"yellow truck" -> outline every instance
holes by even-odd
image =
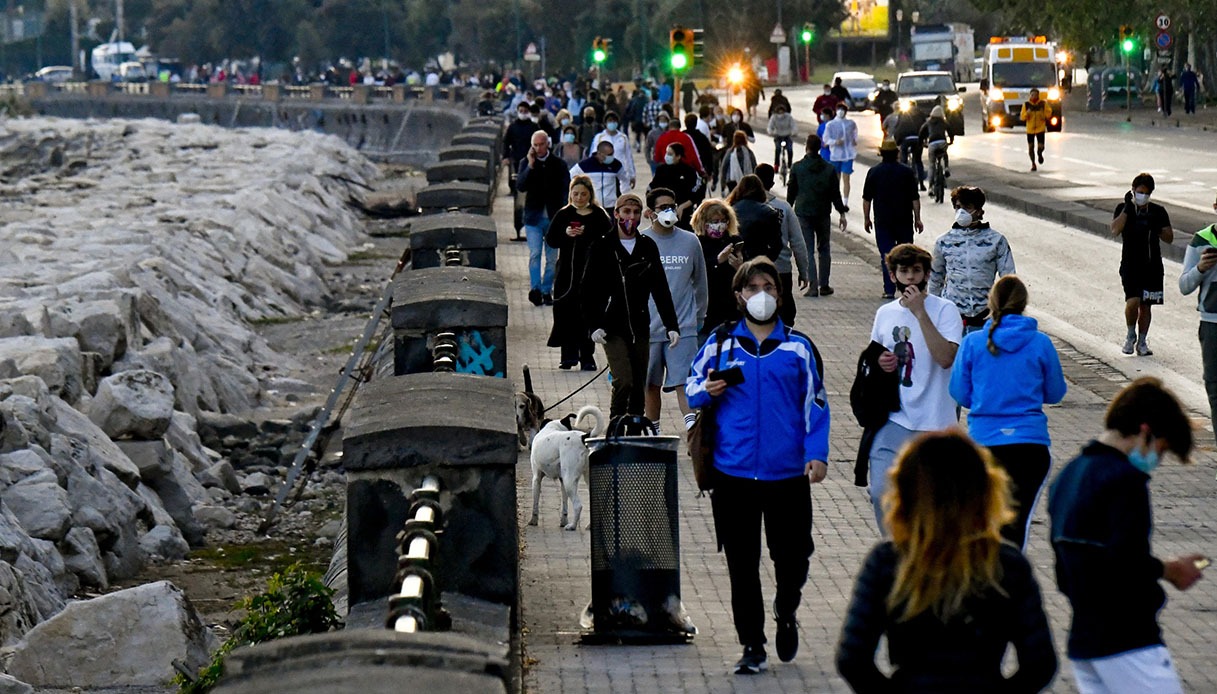
[[[1023,125],[1020,116],[1022,104],[1029,99],[1030,89],[1039,89],[1040,98],[1046,100],[1051,107],[1052,115],[1048,122],[1048,131],[1059,131],[1063,129],[1062,94],[1058,80],[1057,47],[1044,36],[992,37],[984,50],[980,88],[982,111],[982,132],[992,132],[999,128]]]

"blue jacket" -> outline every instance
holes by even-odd
[[[695,358],[686,386],[690,407],[699,408],[714,404],[716,426],[714,456],[715,467],[728,476],[767,481],[787,479],[803,475],[805,463],[816,459],[827,463],[830,415],[818,352],[807,336],[783,325],[779,319],[772,334],[759,347],[743,321],[738,322],[722,341],[722,359],[718,360],[719,350],[718,335],[712,335]],[[708,371],[725,369],[739,365],[744,372],[745,382],[730,386],[721,396],[712,399],[705,389]]]
[[[999,355],[990,354],[987,347],[992,321],[986,321],[982,329],[965,336],[956,355],[949,386],[950,394],[962,406],[970,410],[968,416],[969,434],[979,443],[986,446],[1026,443],[1049,445],[1050,441],[1043,405],[1059,403],[1065,395],[1066,387],[1058,355],[1049,338],[1038,331],[1036,319],[1016,314],[1004,315],[992,338],[999,349]]]

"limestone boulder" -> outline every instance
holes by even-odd
[[[99,546],[92,531],[84,527],[74,527],[67,534],[59,547],[66,569],[74,574],[82,585],[106,590],[109,584]]]
[[[43,410],[38,401],[24,395],[14,394],[0,401],[0,411],[6,423],[12,421],[17,424],[24,433],[23,438],[29,443],[36,443],[44,448],[49,448],[49,441],[50,431],[54,424],[53,415],[49,416]]]
[[[80,466],[89,470],[100,465],[115,475],[130,488],[134,489],[140,482],[140,470],[105,433],[85,415],[56,397],[54,432],[64,436],[50,449],[56,458],[70,457]]]
[[[93,476],[82,469],[75,470],[69,476],[67,490],[74,526],[86,527],[92,530],[99,544],[105,550],[124,537],[135,539],[138,535],[138,519],[147,512],[146,505],[136,492],[129,488],[112,473],[103,468],[95,470]]]
[[[115,443],[138,469],[141,481],[146,483],[169,474],[174,461],[173,452],[163,438],[159,440],[120,440]]]
[[[32,597],[27,589],[25,576],[6,561],[0,561],[0,646],[9,646],[17,641],[40,621],[40,616]]]
[[[138,317],[132,296],[120,294],[115,298],[61,304],[58,309],[76,324],[76,331],[68,336],[76,338],[83,352],[92,352],[100,355],[103,369],[109,369],[115,360],[122,357],[133,338],[138,339]]]
[[[7,453],[0,453],[0,490],[37,474],[49,472],[54,476],[54,472],[44,459],[36,452],[28,448]]]
[[[240,481],[241,489],[245,494],[253,496],[263,496],[271,493],[271,491],[277,487],[277,481],[267,474],[260,472],[255,472],[247,475]]]
[[[147,370],[135,370],[118,373],[103,379],[89,407],[89,418],[111,438],[133,438],[139,440],[153,440],[161,438],[169,427],[172,417],[174,400],[172,384],[166,376]]]
[[[39,615],[39,622],[59,612],[65,605],[64,597],[59,591],[53,574],[47,567],[40,563],[32,556],[22,553],[13,563],[13,567],[25,578],[25,585],[31,601]]]
[[[207,663],[217,642],[181,591],[169,582],[161,581],[70,604],[59,614],[30,630],[14,648],[8,671],[10,675],[38,687],[129,687],[162,685],[174,671],[174,661],[179,661],[192,672]]]
[[[190,546],[175,525],[158,525],[139,538],[139,546],[148,556],[171,560],[184,559],[190,550]]]
[[[236,526],[238,520],[236,514],[232,511],[222,506],[214,505],[204,505],[195,509],[195,517],[205,526],[209,529],[230,529]]]
[[[197,473],[210,467],[219,458],[213,457],[214,453],[204,446],[197,430],[197,419],[187,412],[175,411],[165,437],[170,446],[188,460],[191,470]]]
[[[10,359],[21,374],[39,376],[51,392],[69,402],[75,402],[82,394],[81,350],[76,340],[69,338],[47,338],[28,335],[0,338],[0,363]]]
[[[71,527],[72,515],[67,491],[54,480],[54,475],[48,471],[52,479],[39,481],[37,477],[24,480],[6,489],[4,496],[6,505],[17,519],[20,525],[30,537],[57,541],[62,539]]]
[[[184,459],[172,465],[168,474],[160,478],[150,480],[146,483],[156,494],[165,510],[173,520],[178,530],[191,546],[201,546],[204,541],[204,530],[194,515],[194,507],[207,501],[206,489],[185,468]]]
[[[32,686],[6,674],[0,674],[0,694],[33,694],[34,690]]]
[[[197,479],[207,488],[221,488],[232,494],[239,494],[243,492],[240,480],[232,465],[226,461],[221,461],[208,468],[203,472],[196,475]]]
[[[188,341],[172,339],[163,335],[136,350],[128,350],[121,361],[114,363],[114,372],[142,369],[152,370],[167,376],[173,385],[176,409],[192,414],[218,409],[219,402],[210,377],[204,372],[194,348]]]

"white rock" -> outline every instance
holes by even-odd
[[[191,548],[174,525],[158,525],[138,539],[140,546],[146,554],[172,560],[185,558]]]
[[[200,482],[206,487],[219,487],[231,494],[238,494],[243,492],[241,483],[231,464],[227,461],[219,461],[197,476]]]
[[[168,378],[155,372],[146,370],[136,370],[117,373],[102,380],[90,405],[89,416],[110,438],[121,438],[130,437],[139,440],[155,440],[163,436],[168,428],[173,414],[173,388]]]
[[[236,526],[237,522],[237,518],[236,514],[228,509],[221,506],[209,505],[204,505],[195,508],[194,511],[195,518],[206,527],[212,529],[230,529]]]
[[[89,468],[99,465],[112,472],[129,487],[133,489],[140,483],[140,471],[107,435],[86,416],[58,398],[53,398],[55,410],[55,422],[53,431],[66,437],[61,446],[52,446],[52,451],[57,458],[62,458],[70,452],[81,467]]]
[[[54,473],[43,459],[34,450],[26,449],[0,454],[0,489],[28,478],[38,473],[48,472]]]
[[[66,568],[78,577],[80,584],[107,590],[109,584],[100,550],[93,532],[89,528],[75,527],[69,531],[59,546]]]
[[[255,472],[244,477],[240,483],[242,490],[245,494],[259,496],[269,494],[277,485],[277,481],[265,473]]]
[[[109,687],[162,685],[173,670],[173,660],[179,660],[193,672],[206,663],[216,639],[203,624],[183,593],[169,582],[161,581],[70,604],[59,614],[34,628],[15,646],[8,673],[37,687]]]
[[[208,450],[202,443],[197,431],[197,419],[186,412],[174,411],[170,426],[165,435],[165,439],[173,449],[182,455],[189,461],[191,470],[196,473],[209,467],[215,462]]]
[[[72,513],[69,504],[67,491],[55,481],[20,482],[5,490],[5,503],[18,520],[22,528],[32,537],[57,541],[63,538],[71,526]]]
[[[173,461],[172,451],[164,439],[158,440],[120,440],[115,442],[123,452],[139,470],[140,479],[145,482],[163,477],[170,472]]]
[[[0,674],[0,694],[32,694],[34,691],[32,686],[6,674]]]
[[[8,646],[14,643],[40,621],[40,615],[32,597],[26,587],[27,578],[6,561],[0,561],[0,646]],[[4,691],[0,685],[0,692]]]
[[[75,322],[77,329],[75,333],[68,335],[76,338],[82,351],[101,354],[103,368],[108,370],[116,358],[122,357],[133,337],[138,337],[138,315],[135,310],[134,299],[130,294],[118,294],[117,298],[62,304],[56,307]]]
[[[12,359],[21,374],[37,376],[43,380],[51,391],[69,402],[74,402],[82,394],[81,363],[81,351],[76,340],[68,338],[51,339],[32,336],[0,338],[0,362]]]

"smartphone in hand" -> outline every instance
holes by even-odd
[[[737,385],[745,381],[744,373],[741,367],[736,366],[729,368],[715,371],[708,376],[709,380],[720,380],[726,382],[727,385]]]

